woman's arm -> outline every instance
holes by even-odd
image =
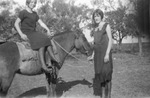
[[[111,30],[110,25],[107,25],[106,30],[106,32],[108,36],[109,42],[108,41],[108,46],[106,51],[106,55],[109,54],[112,47],[112,43],[113,43]]]
[[[28,40],[27,36],[24,34],[23,33],[21,30],[19,25],[21,21],[20,18],[17,18],[14,25],[17,31],[23,40]]]
[[[14,25],[16,29],[20,36],[23,34],[21,30],[19,25],[21,21],[20,18],[17,18]]]
[[[52,35],[52,34],[46,24],[40,19],[39,18],[38,22],[40,25],[42,27],[47,30],[48,35]]]

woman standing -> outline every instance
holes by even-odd
[[[39,51],[39,55],[42,66],[42,67],[44,70],[45,71],[49,71],[49,70],[46,65],[45,60],[45,53],[47,50],[52,59],[56,61],[57,63],[58,61],[55,57],[53,53],[52,45],[50,39],[49,40],[48,36],[53,36],[52,32],[51,34],[49,28],[47,27],[39,17],[35,11],[32,10],[35,8],[37,1],[38,0],[26,0],[26,9],[25,9],[20,12],[18,17],[15,22],[15,27],[17,31],[23,40],[28,41],[29,41],[30,44],[32,49],[34,50],[38,50]],[[37,21],[40,25],[40,26],[47,30],[47,35],[40,32],[37,32],[36,29],[36,25]],[[21,24],[21,25],[18,24],[22,23]]]
[[[112,45],[112,38],[111,29],[109,24],[103,21],[104,14],[103,13],[100,9],[96,9],[93,14],[92,18],[93,22],[93,29],[94,27],[92,34],[94,37],[94,66],[95,76],[93,82],[93,86],[94,94],[97,95],[103,96],[105,93],[105,96],[108,96],[108,98],[110,97],[111,87],[112,71],[113,73],[112,67],[113,69],[112,60],[112,55],[111,51]]]

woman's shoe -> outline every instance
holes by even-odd
[[[92,55],[91,57],[90,55],[87,59],[88,61],[92,61],[93,59]]]
[[[52,65],[58,68],[59,69],[60,69],[62,64],[63,63],[59,62],[52,60]]]
[[[52,71],[52,67],[42,67],[42,69],[44,72],[51,73]]]

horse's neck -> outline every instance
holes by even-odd
[[[59,57],[60,62],[62,62],[63,63],[65,59],[68,54],[69,53],[73,50],[74,46],[74,37],[72,33],[68,34],[64,34],[54,38],[55,44],[57,49],[57,53]]]

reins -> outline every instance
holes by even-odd
[[[53,39],[52,40],[62,49],[69,55],[79,61],[87,64],[87,63],[90,64],[88,62],[84,61],[81,60],[74,56],[61,46],[58,42]],[[85,67],[83,66],[77,66],[80,67]],[[72,67],[73,67],[73,66],[72,65]]]

